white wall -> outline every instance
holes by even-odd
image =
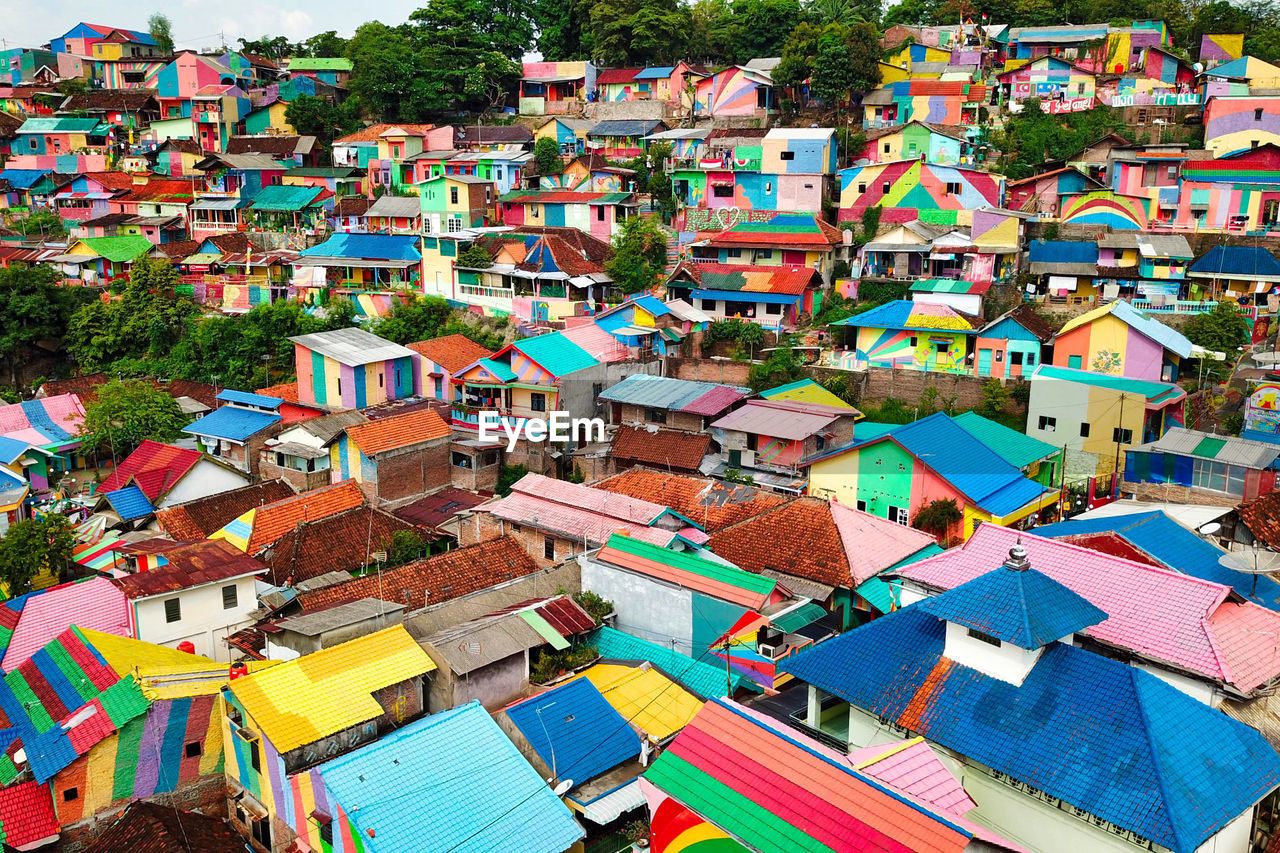
[[[249,576],[187,588],[173,593],[133,601],[139,640],[175,648],[183,639],[192,642],[196,653],[227,663],[231,658],[224,638],[253,623],[250,616],[257,608],[254,576]],[[180,602],[180,619],[172,623],[166,622],[165,601],[177,597]],[[233,584],[237,587],[237,605],[224,610],[222,588]]]
[[[1246,853],[1250,848],[1250,839],[1253,822],[1253,810],[1249,809],[1231,821],[1221,830],[1197,848],[1197,853]]]
[[[640,575],[600,563],[585,554],[579,558],[582,590],[593,592],[614,603],[617,628],[636,637],[660,644],[683,654],[692,656],[692,591],[661,583]]]
[[[1189,678],[1146,663],[1134,663],[1133,665],[1164,681],[1200,702],[1216,707],[1222,698],[1215,686],[1201,680]]]
[[[969,636],[967,628],[947,621],[944,648],[944,656],[957,663],[1008,683],[1021,685],[1040,656],[1041,649],[1027,650],[1003,641],[997,646]]]
[[[983,297],[977,294],[936,293],[921,292],[911,294],[912,301],[917,303],[949,306],[958,311],[981,317]]]
[[[165,508],[239,488],[249,484],[249,477],[238,471],[232,470],[206,459],[201,459],[191,471],[160,501],[158,508]]]

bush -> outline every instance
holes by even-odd
[[[592,617],[597,625],[602,624],[603,618],[611,614],[614,609],[613,603],[593,592],[585,590],[574,595],[573,600]]]
[[[499,476],[495,490],[498,495],[505,496],[510,493],[512,485],[529,473],[527,467],[523,465],[515,465],[511,466],[501,465]]]
[[[586,665],[600,657],[597,647],[589,645],[570,647],[562,651],[544,651],[530,669],[530,681],[536,683],[545,683],[553,679],[562,672],[570,671]]]
[[[935,500],[918,510],[912,522],[912,527],[940,536],[945,535],[953,525],[963,520],[963,513],[959,508],[955,500],[949,498]]]

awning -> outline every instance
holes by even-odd
[[[1065,291],[1074,292],[1077,287],[1077,281],[1076,277],[1050,275],[1048,282],[1048,288],[1053,291]]]
[[[526,77],[522,78],[523,82],[532,83],[549,84],[567,82],[584,81],[584,76],[544,76],[542,77]]]
[[[637,779],[585,805],[583,809],[583,816],[597,825],[606,825],[618,819],[623,814],[644,806],[646,801]]]
[[[240,199],[229,198],[225,199],[211,199],[199,199],[192,204],[189,209],[194,210],[234,210],[239,208],[244,205],[244,201]]]
[[[374,268],[384,268],[401,269],[415,266],[419,264],[420,260],[396,259],[371,259],[315,256],[306,256],[299,258],[293,262],[294,266],[304,267],[308,266],[327,267]]]
[[[644,327],[633,325],[623,325],[612,330],[612,334],[622,336],[643,336],[655,334],[657,330],[651,327]]]
[[[955,257],[955,253],[950,253],[932,252],[927,256],[932,260],[953,260]]]
[[[801,300],[801,295],[776,294],[759,292],[735,291],[724,291],[693,289],[692,294],[694,298],[703,299],[782,304],[795,304]]]

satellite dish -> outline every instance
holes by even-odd
[[[558,784],[554,789],[555,796],[562,797],[570,790],[574,787],[574,783],[572,779],[565,779]]]
[[[1251,553],[1247,551],[1239,551],[1227,553],[1220,557],[1218,561],[1221,566],[1238,572],[1253,574],[1262,574],[1280,570],[1280,553],[1269,551],[1255,550]]]
[[[1218,534],[1221,530],[1222,526],[1219,522],[1211,521],[1199,527],[1198,532],[1204,535],[1209,536]]]

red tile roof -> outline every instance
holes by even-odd
[[[48,785],[29,781],[0,789],[0,823],[3,827],[3,837],[7,848],[22,849],[39,841],[56,837],[59,832],[59,825],[53,807],[53,799]]]
[[[111,825],[101,832],[85,853],[117,853],[128,850],[132,853],[188,853],[194,849],[205,853],[242,853],[246,848],[245,840],[224,820],[194,812],[179,811],[171,807],[152,802],[141,801],[132,803]]]
[[[281,586],[291,575],[295,583],[334,571],[354,571],[366,565],[370,554],[388,548],[394,533],[401,531],[417,533],[425,542],[437,539],[438,535],[411,524],[383,511],[369,507],[358,507],[298,525],[275,541],[269,555],[263,559],[271,572],[266,579]]]
[[[165,556],[169,562],[163,567],[118,578],[112,580],[130,599],[144,598],[266,571],[266,567],[223,540],[204,540],[166,551]]]
[[[347,437],[366,455],[371,456],[386,451],[403,448],[451,436],[451,428],[437,412],[431,409],[423,409],[355,425],[347,429]]]
[[[298,386],[298,381],[285,383],[269,386],[254,392],[265,396],[277,397],[287,402],[292,402],[296,403],[300,401]]]
[[[1240,518],[1255,537],[1274,550],[1280,550],[1280,492],[1275,492],[1242,504],[1238,508]]]
[[[313,522],[361,506],[364,502],[364,495],[355,481],[348,479],[335,484],[295,495],[259,508],[254,517],[247,553],[255,554],[278,540],[304,522]]]
[[[642,427],[620,426],[615,434],[611,452],[616,460],[696,472],[708,450],[711,436],[705,433],[687,433],[675,430],[649,430]]]
[[[761,223],[746,223],[714,234],[708,239],[711,247],[729,246],[789,246],[799,248],[827,249],[843,243],[843,232],[816,216],[810,217],[788,216],[774,218],[781,220],[776,228],[758,227]],[[793,224],[796,219],[805,219],[804,225],[797,227]]]
[[[482,358],[492,356],[493,352],[462,334],[453,334],[408,344],[408,348],[441,366],[446,371],[452,374]]]
[[[134,185],[134,176],[128,173],[111,171],[112,172],[94,172],[84,173],[84,177],[101,185],[105,188],[113,190],[132,189]],[[188,192],[191,186],[188,184]]]
[[[594,488],[650,501],[670,507],[681,515],[703,526],[709,534],[764,513],[786,503],[788,499],[778,494],[739,484],[735,484],[641,467],[636,467],[596,484]]]
[[[334,140],[334,144],[338,145],[359,142],[377,142],[382,133],[392,128],[397,127],[418,135],[423,135],[436,127],[432,124],[404,124],[378,123]]]
[[[395,510],[393,514],[402,519],[419,526],[433,528],[449,520],[453,515],[478,505],[491,497],[452,487],[447,487],[435,493]],[[4,608],[0,608],[1,615]]]
[[[602,85],[615,84],[632,82],[637,74],[644,69],[639,67],[634,68],[606,69],[599,71],[596,78],[596,85]]]
[[[142,491],[153,503],[175,486],[201,459],[201,452],[165,444],[147,439],[131,454],[102,482],[99,491],[106,492],[123,488],[132,481],[140,487]]]
[[[282,500],[295,494],[292,488],[282,480],[269,480],[156,511],[156,518],[162,530],[175,539],[181,541],[191,541],[205,538],[251,509]]]
[[[311,612],[370,597],[378,598],[416,608],[457,598],[501,583],[538,572],[537,564],[513,537],[503,537],[460,548],[423,560],[381,572],[381,590],[377,576],[368,576],[301,594],[298,599],[304,611]]]
[[[712,534],[707,545],[713,552],[743,569],[759,573],[766,569],[814,581],[832,587],[852,587],[852,572],[844,544],[827,501],[811,497],[800,497],[765,513]]]

